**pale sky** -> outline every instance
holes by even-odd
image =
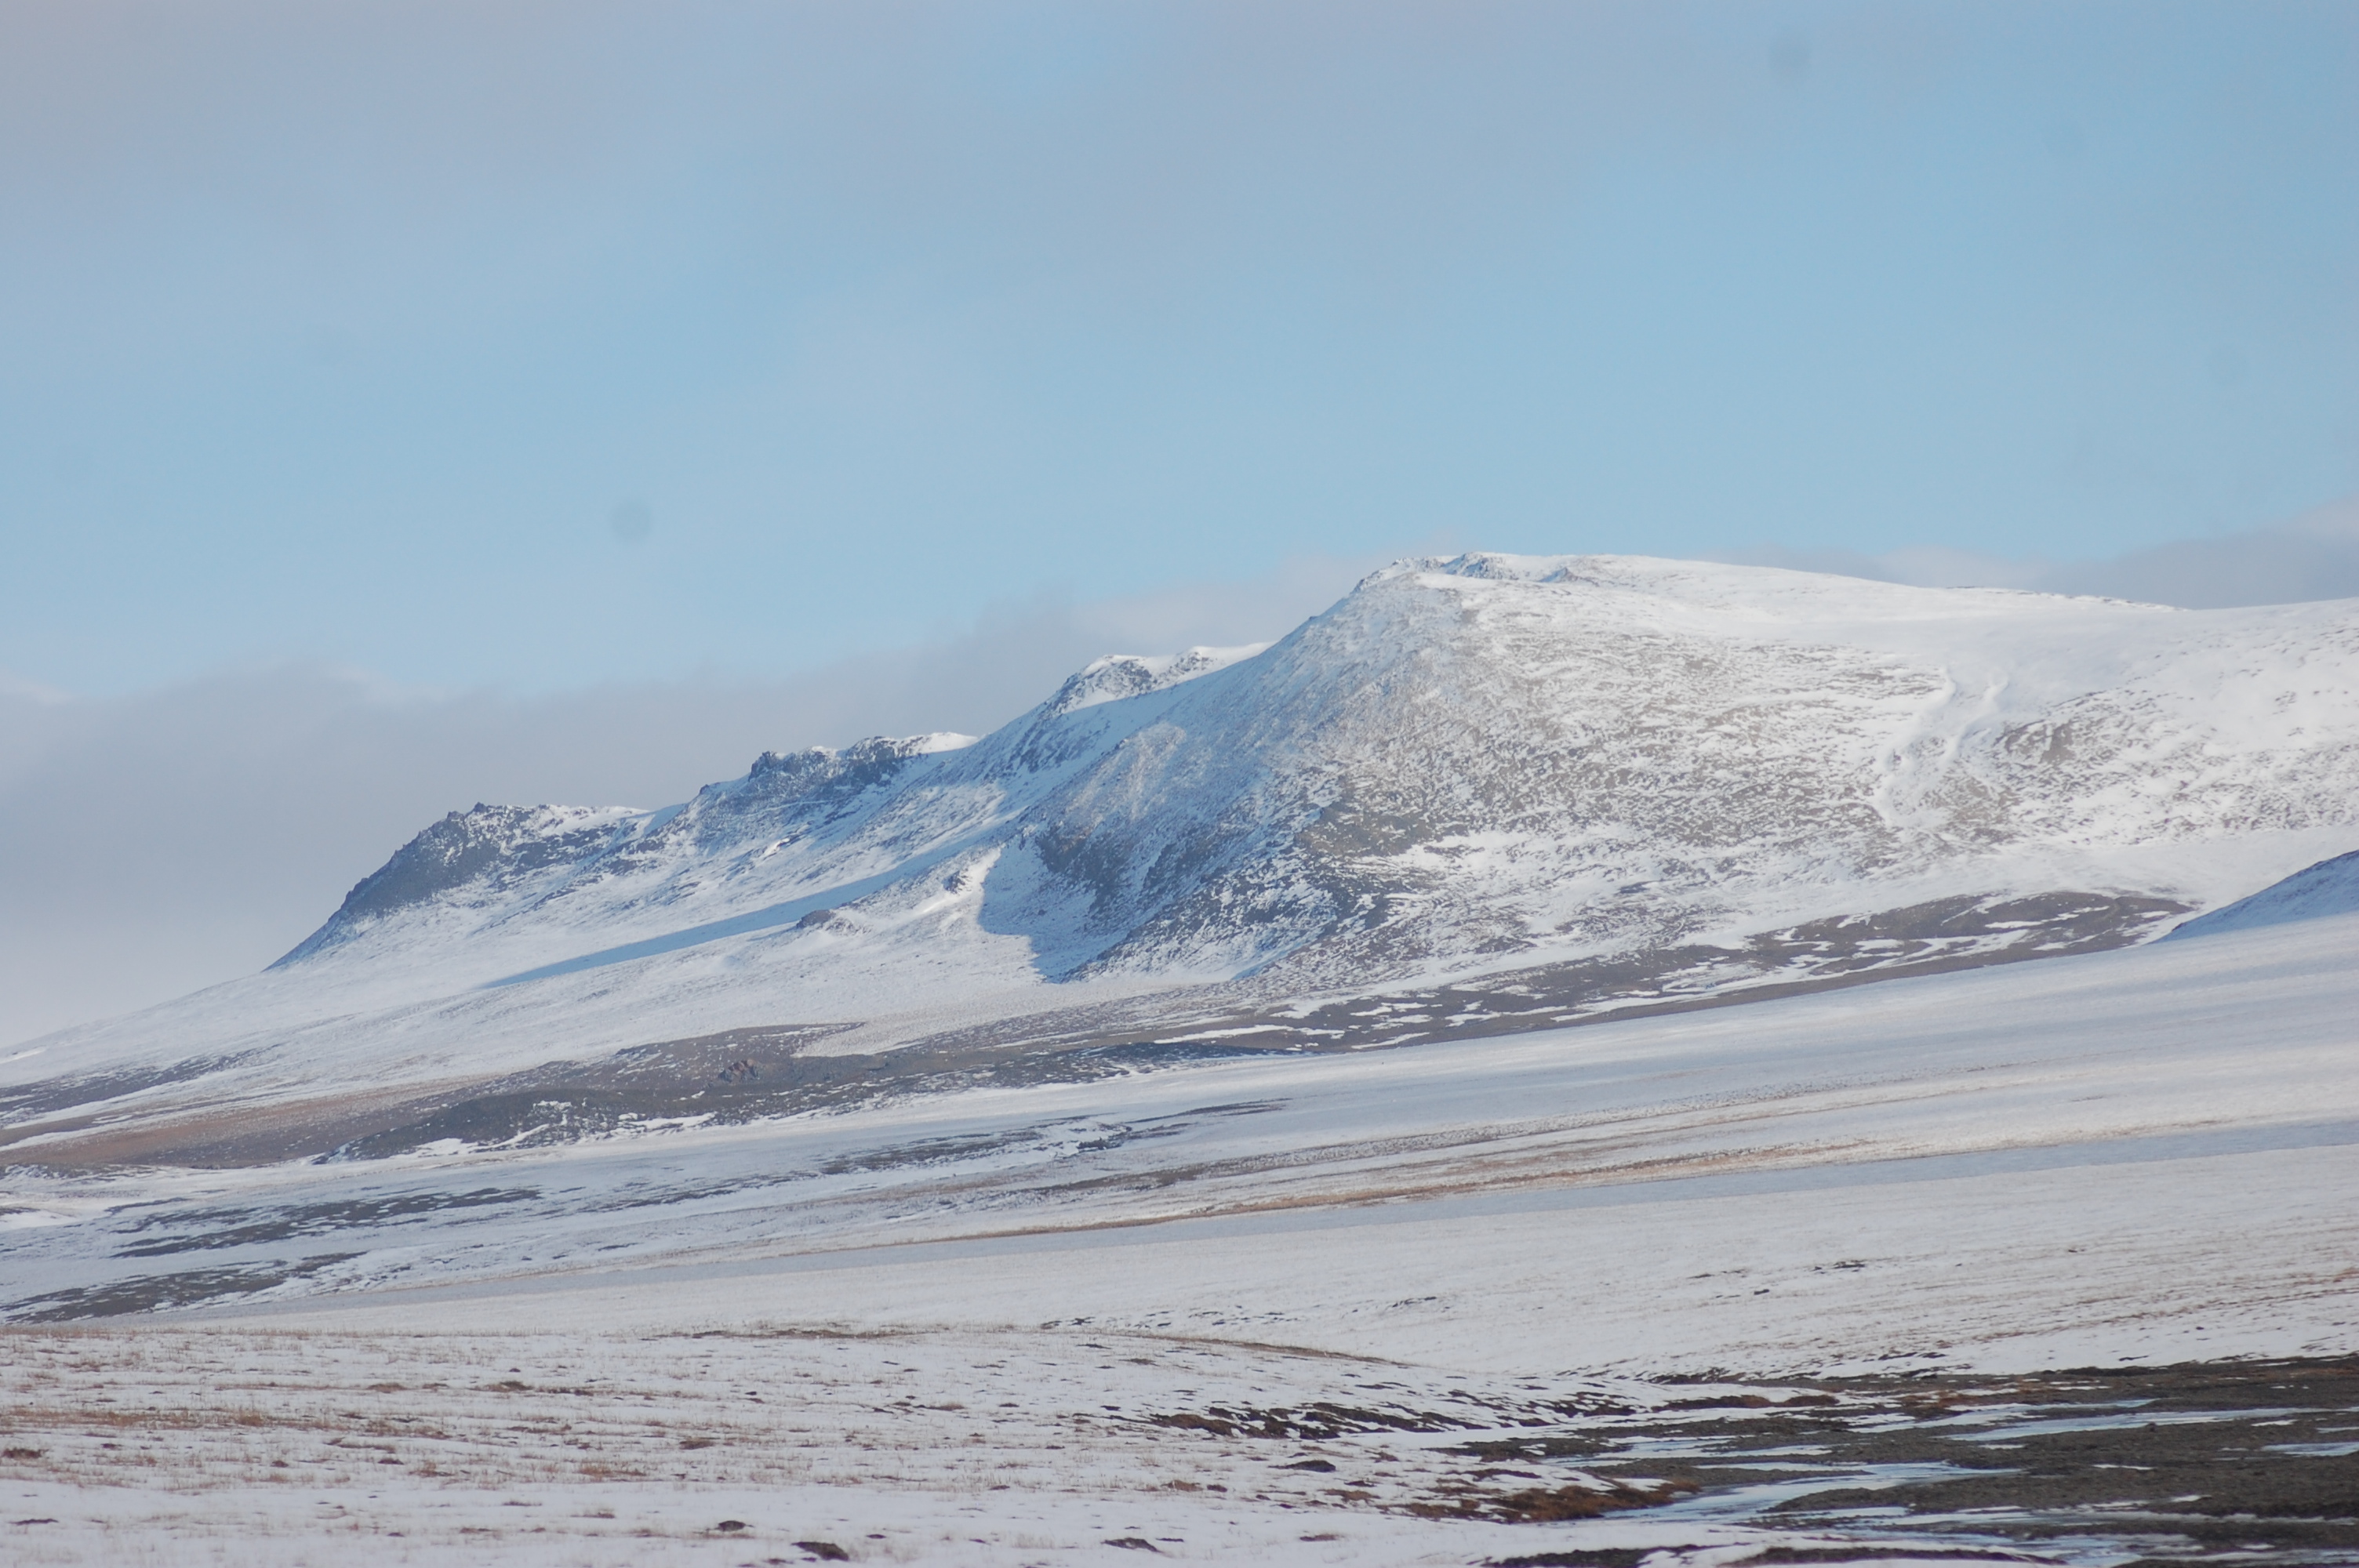
[[[2213,602],[2359,594],[2359,5],[2328,3],[1278,4],[276,3],[9,0],[0,33],[0,1042],[252,969],[294,944],[410,832],[477,798],[662,803],[775,747],[1006,720],[1092,654],[1277,636],[1386,557],[1424,550],[1634,551]]]
[[[2074,558],[2278,521],[2359,489],[2359,8],[2347,4],[810,4],[13,2],[0,12],[0,670],[72,693],[127,692],[251,660],[325,659],[396,681],[549,689],[715,671],[752,678],[943,633],[992,603],[1055,589],[1085,600],[1267,571],[1291,557],[1393,555],[1437,536],[1487,548],[1696,553],[1933,546]]]

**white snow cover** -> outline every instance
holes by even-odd
[[[1114,654],[1095,660],[1069,679],[1047,706],[1051,713],[1061,714],[1109,701],[1160,691],[1259,654],[1270,644],[1257,643],[1228,647],[1193,646],[1176,655]]]
[[[2348,1260],[2359,1252],[2359,915],[1580,1029],[1383,1052],[1211,1063],[1081,1082],[935,1092],[731,1127],[687,1122],[548,1147],[430,1148],[389,1160],[42,1174],[37,1162],[75,1129],[16,1144],[8,1203],[39,1223],[11,1234],[5,1277],[19,1294],[71,1292],[198,1266],[234,1269],[296,1252],[353,1254],[266,1292],[269,1302],[345,1292],[388,1323],[427,1325],[460,1300],[471,1324],[694,1326],[762,1314],[874,1326],[1024,1325],[1056,1319],[1143,1330],[1223,1333],[1450,1366],[1662,1372],[1724,1366],[1758,1373],[1920,1357],[2001,1368],[2332,1349],[2359,1329]],[[292,1241],[268,1222],[312,1214]],[[1871,1265],[1819,1277],[1834,1257]]]

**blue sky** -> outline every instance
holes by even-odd
[[[2273,523],[2359,490],[2359,11],[2347,5],[42,5],[8,8],[0,83],[0,671],[71,694],[126,693],[271,660],[329,661],[399,683],[541,691],[708,673],[751,679],[951,634],[990,607],[1258,579],[1303,557],[1357,561],[1434,546],[1675,554],[1949,549],[2071,560]]]
[[[426,822],[478,800],[664,804],[776,747],[1005,722],[1095,654],[1274,638],[1387,557],[1455,548],[1712,555],[1930,581],[1986,581],[2202,603],[2359,594],[2359,8],[2329,4],[1904,3],[995,3],[14,0],[0,9],[0,1044],[252,970],[288,949]]]

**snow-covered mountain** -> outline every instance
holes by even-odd
[[[479,806],[429,827],[269,972],[132,1018],[53,1035],[7,1082],[68,1073],[277,1085],[459,1082],[652,1045],[707,1043],[732,1065],[903,1052],[947,1071],[1013,1050],[1173,1052],[1357,1046],[1538,1027],[1584,1017],[2135,942],[2359,840],[2359,601],[2208,611],[1994,590],[1937,590],[1763,568],[1632,558],[1470,556],[1390,567],[1275,645],[1099,660],[1033,710],[985,739],[940,734],[758,758],[747,773],[666,809]]]

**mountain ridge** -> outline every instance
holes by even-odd
[[[1394,903],[1418,892],[1418,849],[1452,851],[1493,825],[1447,799],[1473,777],[1506,816],[1528,815],[1552,787],[1560,795],[1598,783],[1575,759],[1600,747],[1598,734],[1560,733],[1560,745],[1524,748],[1506,769],[1487,766],[1480,752],[1516,741],[1484,713],[1480,736],[1440,735],[1460,767],[1448,790],[1420,790],[1403,778],[1341,777],[1331,732],[1354,727],[1400,730],[1452,687],[1450,671],[1425,682],[1370,656],[1366,626],[1344,629],[1343,647],[1302,648],[1330,619],[1378,588],[1430,575],[1525,587],[1619,589],[1614,558],[1475,556],[1402,564],[1373,575],[1343,604],[1269,650],[1223,650],[1241,658],[1099,659],[1041,706],[989,738],[871,738],[838,752],[765,752],[743,779],[714,785],[581,857],[599,878],[654,859],[652,841],[691,819],[699,849],[770,859],[847,825],[902,847],[955,842],[955,830],[895,837],[874,824],[912,815],[907,795],[920,791],[938,813],[946,798],[995,785],[1004,795],[981,816],[1014,824],[1006,839],[1028,854],[1034,888],[1007,878],[1011,912],[998,918],[1034,939],[1044,972],[1055,979],[1139,963],[1234,977],[1314,936],[1383,926]],[[1833,871],[1875,873],[1924,860],[1929,843],[1962,852],[2006,843],[1995,798],[2030,775],[2127,750],[2121,731],[2158,714],[2107,712],[2081,694],[1984,736],[1978,767],[1944,773],[1931,764],[1956,752],[1958,731],[1892,736],[1874,785],[1817,810],[1805,797],[1822,788],[1822,771],[1766,733],[1745,738],[1741,756],[1712,756],[1708,725],[1690,725],[1682,762],[1718,771],[1723,823],[1750,837],[1678,834],[1717,864],[1665,863],[1662,877],[1616,883],[1609,897],[1669,881],[1716,881],[1737,858],[1816,852]],[[1960,708],[1962,694],[1949,676],[1870,657],[1843,668],[1819,648],[1757,642],[1738,651],[1756,669],[1718,668],[1714,703],[1723,728],[1751,704],[1817,701],[1840,729],[1876,707]],[[2008,590],[1897,590],[1903,600],[2004,610],[2038,602],[2097,605],[2142,616],[2182,617],[2188,613],[2108,600],[2057,601]],[[1660,828],[1713,792],[1687,792],[1664,809],[1640,786],[1612,804],[1612,826]],[[1091,708],[1177,691],[1170,712],[1125,710],[1134,722],[1076,735],[1057,721]],[[1321,661],[1368,687],[1409,686],[1408,701],[1364,712],[1366,690],[1305,695]],[[1409,662],[1449,662],[1459,651],[1434,627],[1386,628]],[[1648,712],[1662,697],[1613,692],[1635,735],[1676,727]],[[2288,826],[2302,826],[2302,814],[2282,789],[2245,804]],[[1864,598],[1840,579],[1807,589],[1857,612]],[[1377,887],[1347,872],[1373,859],[1393,859],[1399,873]],[[1565,716],[1524,705],[1525,733],[1564,728]],[[2102,785],[2133,807],[2139,786],[2116,770]],[[1640,756],[1616,759],[1626,784],[1632,762],[1661,762],[1661,747],[1636,746]],[[1242,665],[1238,678],[1208,692],[1192,682]],[[908,768],[920,759],[947,762],[929,784]],[[1290,859],[1300,875],[1282,884],[1271,868]],[[316,951],[345,910],[296,952]],[[1093,752],[1086,779],[1062,776]],[[1493,946],[1524,945],[1504,929],[1491,934]],[[1793,667],[1763,679],[1760,665],[1782,661]],[[1223,706],[1244,717],[1226,724],[1208,710]],[[530,865],[549,864],[556,852],[533,849]],[[2084,812],[2058,836],[2090,826]],[[1256,944],[1254,927],[1285,934]],[[396,870],[392,861],[353,895]],[[1531,783],[1536,771],[1571,775]],[[2070,810],[2038,800],[2053,818]],[[766,825],[784,831],[757,845]],[[1371,753],[1386,740],[1363,736]]]

